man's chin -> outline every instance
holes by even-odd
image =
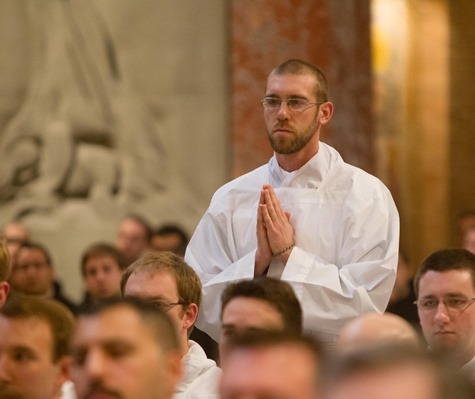
[[[274,138],[270,140],[273,150],[278,154],[287,155],[292,154],[298,152],[299,149],[296,149],[294,143],[287,140],[281,139],[281,140]]]
[[[0,385],[0,398],[3,399],[24,399],[24,396],[17,392],[15,392],[2,385]]]
[[[118,392],[111,389],[97,388],[93,388],[82,398],[87,399],[123,399],[123,396],[119,393]]]
[[[432,342],[431,347],[433,351],[442,355],[447,356],[453,355],[458,352],[458,347],[457,343],[453,340],[449,339],[445,337]]]

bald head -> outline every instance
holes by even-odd
[[[337,346],[339,351],[345,353],[354,351],[354,350],[379,344],[390,343],[400,344],[412,346],[419,346],[419,338],[416,331],[409,322],[399,316],[389,313],[380,314],[374,313],[367,313],[356,318],[345,324],[340,333]]]

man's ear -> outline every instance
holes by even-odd
[[[319,120],[322,125],[324,125],[329,122],[331,118],[333,113],[334,107],[333,103],[330,102],[326,102],[320,105],[321,116],[320,114],[320,120]]]
[[[10,287],[8,283],[9,282],[3,281],[1,282],[0,283],[0,307],[2,307],[6,301],[10,290]]]
[[[61,396],[61,390],[64,383],[70,379],[70,371],[72,363],[72,359],[71,356],[63,356],[58,361],[57,368],[58,366],[57,375],[55,381],[55,385],[56,393],[59,399]]]
[[[190,329],[194,324],[195,323],[198,316],[198,307],[196,304],[192,303],[192,304],[188,305],[185,311],[184,319],[183,321],[183,325],[186,330]]]

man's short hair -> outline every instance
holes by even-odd
[[[10,268],[10,256],[7,245],[5,239],[0,239],[0,282],[8,280],[7,279],[9,274]]]
[[[229,284],[223,292],[221,298],[221,318],[226,305],[233,299],[239,297],[252,298],[264,301],[274,307],[281,316],[284,324],[284,331],[295,334],[302,334],[302,311],[300,303],[291,286],[287,283],[277,279],[266,277],[259,277],[251,280],[244,280]]]
[[[177,225],[173,224],[164,224],[155,230],[153,234],[156,235],[160,236],[174,234],[180,236],[181,240],[186,243],[190,240],[187,234],[184,229]]]
[[[164,352],[172,351],[176,351],[180,349],[180,343],[177,335],[176,328],[167,314],[162,310],[153,305],[135,298],[108,298],[93,305],[85,309],[79,313],[78,317],[85,316],[94,316],[99,315],[109,310],[122,307],[126,307],[131,309],[139,315],[144,324],[148,326],[155,336],[157,341]]]
[[[75,318],[68,308],[61,303],[53,299],[49,299],[33,296],[29,296],[20,294],[16,294],[11,296],[0,310],[0,315],[9,319],[38,319],[47,323],[50,329],[53,339],[52,358],[53,362],[57,362],[64,356],[68,355],[68,342],[75,323]]]
[[[151,226],[145,218],[137,214],[127,214],[126,216],[122,218],[122,221],[128,220],[132,220],[141,225],[144,231],[146,236],[146,240],[149,241],[151,240],[153,232],[153,230]]]
[[[420,281],[423,275],[429,271],[444,272],[453,270],[466,271],[470,272],[473,287],[475,288],[475,254],[474,254],[467,250],[459,248],[453,248],[449,249],[444,249],[434,252],[423,260],[414,277],[414,290],[418,298]]]
[[[307,335],[289,333],[284,331],[254,330],[246,330],[238,334],[232,336],[228,344],[228,357],[230,357],[234,351],[247,350],[273,350],[280,347],[291,348],[297,348],[309,354],[315,367],[314,382],[315,390],[320,390],[321,370],[318,364],[325,363],[326,355],[320,342],[311,336]]]
[[[180,255],[184,255],[189,241],[189,237],[183,228],[178,225],[174,224],[164,224],[159,227],[153,232],[153,237],[158,236],[160,237],[164,236],[175,235],[179,237],[180,241],[176,248],[172,251]]]
[[[46,262],[48,266],[52,266],[52,258],[50,253],[48,249],[44,245],[37,242],[29,241],[25,241],[21,246],[18,252],[19,253],[24,249],[36,249],[38,250],[44,255]],[[18,258],[18,253],[17,256]]]
[[[290,59],[277,66],[271,73],[271,75],[278,75],[293,74],[300,75],[309,74],[315,77],[316,82],[315,93],[317,101],[322,102],[328,102],[329,92],[328,82],[326,77],[322,71],[314,65],[302,60],[296,59]]]
[[[232,336],[229,342],[229,351],[237,349],[271,348],[277,346],[294,346],[301,347],[313,355],[314,358],[318,361],[324,356],[323,347],[315,338],[304,334],[290,334],[284,331],[254,330],[245,330],[245,331]]]
[[[82,255],[81,262],[81,272],[84,277],[86,273],[86,264],[90,259],[100,257],[106,256],[112,258],[117,264],[120,270],[124,270],[127,265],[121,253],[117,249],[113,244],[99,242],[91,245],[85,251]]]
[[[180,256],[168,251],[151,252],[147,253],[126,268],[122,275],[120,286],[122,295],[124,295],[126,285],[129,278],[133,273],[145,272],[153,274],[158,273],[168,273],[175,277],[177,285],[179,300],[186,306],[193,303],[200,307],[202,298],[202,285],[200,280],[194,269],[189,266]]]

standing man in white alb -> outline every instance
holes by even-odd
[[[291,284],[302,305],[305,330],[317,336],[323,343],[333,346],[342,325],[352,318],[367,312],[384,312],[394,283],[398,255],[399,233],[399,216],[390,192],[377,178],[343,161],[337,151],[319,140],[322,127],[330,121],[334,107],[328,100],[327,79],[317,67],[300,60],[288,60],[273,70],[268,77],[263,103],[265,120],[274,155],[267,164],[226,184],[215,193],[208,209],[196,229],[186,252],[185,259],[197,272],[203,283],[203,305],[197,325],[215,339],[219,338],[220,294],[230,282],[265,275],[279,278]]]

